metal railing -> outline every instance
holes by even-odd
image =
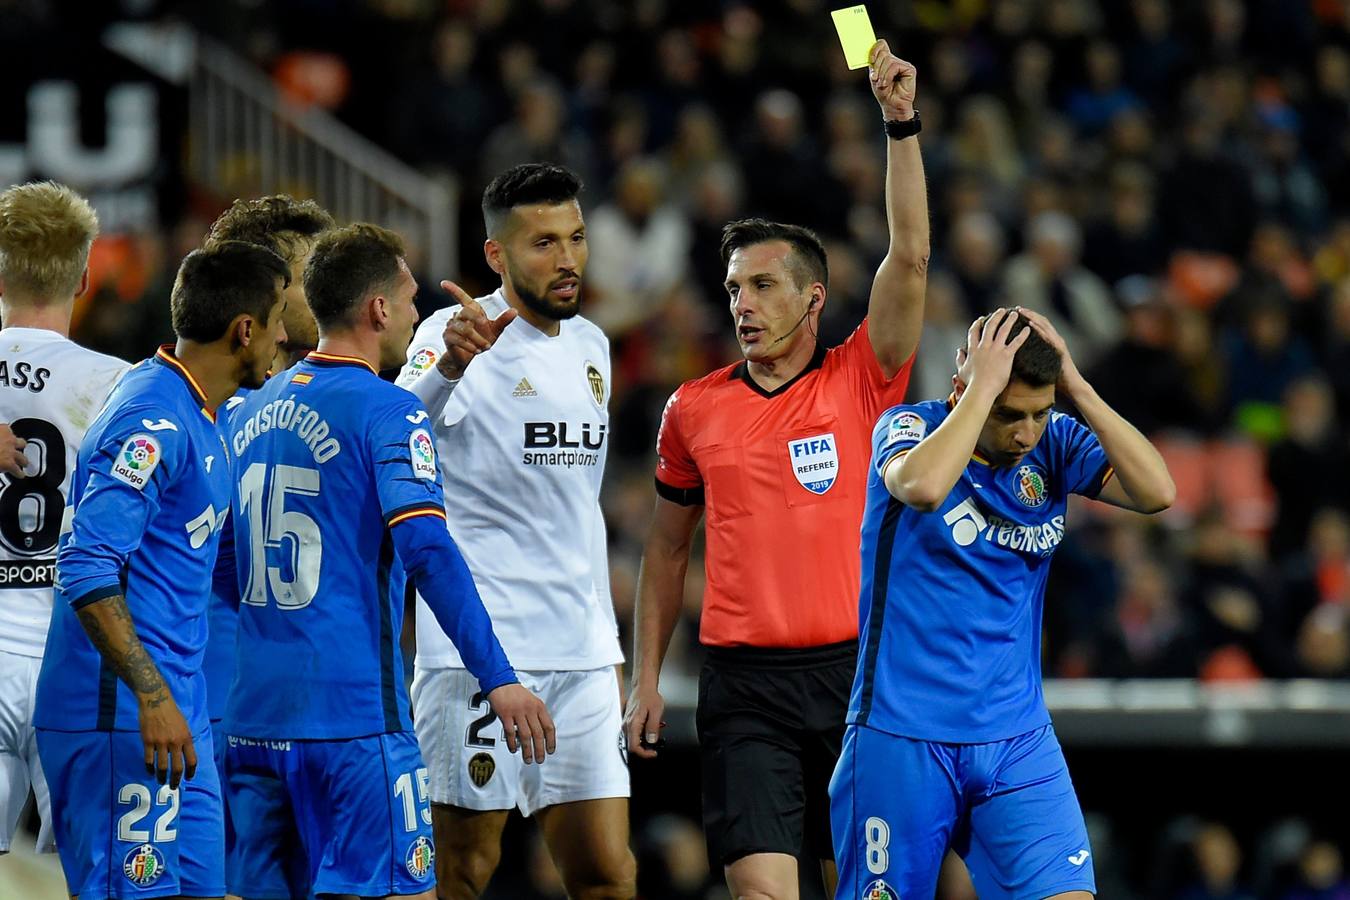
[[[106,38],[108,45],[163,75],[186,84],[189,94],[188,175],[193,181],[224,199],[281,192],[317,200],[340,221],[371,221],[402,233],[409,247],[410,263],[436,277],[452,277],[456,269],[455,209],[459,198],[453,180],[427,177],[346,126],[324,111],[287,100],[264,73],[223,45],[207,37],[182,30],[171,34],[137,25],[116,26]]]

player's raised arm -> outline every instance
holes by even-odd
[[[873,48],[869,70],[871,88],[882,110],[887,132],[886,211],[889,230],[889,249],[875,276],[869,300],[869,337],[878,360],[887,377],[894,375],[916,350],[922,326],[930,247],[930,226],[924,169],[918,139],[919,120],[914,105],[918,72],[912,64],[895,56],[883,40]]]
[[[1119,507],[1143,513],[1155,513],[1169,508],[1176,499],[1176,487],[1162,456],[1147,438],[1102,399],[1077,369],[1064,341],[1047,318],[1039,313],[1019,308],[1019,312],[1046,341],[1059,352],[1062,366],[1058,389],[1071,399],[1098,439],[1115,474],[1097,494],[1097,499]]]
[[[1017,326],[1020,320],[1016,312],[1000,310],[978,320],[970,328],[962,373],[967,382],[953,411],[938,428],[902,456],[897,456],[884,470],[885,483],[892,496],[909,506],[921,511],[932,511],[939,508],[965,469],[996,399],[1008,384],[1016,351],[1025,341],[1030,328]]]

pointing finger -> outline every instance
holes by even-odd
[[[451,294],[459,304],[466,306],[474,302],[472,297],[458,285],[449,280],[442,280],[440,283],[441,288]]]

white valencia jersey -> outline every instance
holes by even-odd
[[[120,377],[130,367],[127,362],[87,349],[50,330],[11,327],[0,330],[0,420],[26,441],[27,477],[19,479],[0,474],[0,650],[30,657],[42,657],[52,610],[56,552],[59,536],[69,525],[66,501],[82,438]]]
[[[608,339],[598,327],[581,317],[561,321],[559,335],[550,338],[519,317],[506,327],[492,348],[476,357],[442,406],[430,410],[443,478],[448,527],[467,563],[499,639],[515,669],[529,671],[587,670],[622,662],[608,578],[606,534],[598,500],[608,445],[608,405],[611,381]],[[443,332],[458,305],[433,314],[418,328],[397,383],[413,390],[421,378],[445,380],[433,365],[444,351]],[[417,665],[424,668],[464,667],[460,657],[420,596],[417,605]],[[508,309],[500,291],[478,301],[491,319]]]

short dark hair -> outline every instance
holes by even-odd
[[[1026,324],[1030,330],[1025,341],[1015,353],[1012,365],[1010,380],[1018,380],[1031,387],[1041,387],[1057,384],[1062,368],[1062,360],[1058,351],[1052,346],[1033,328]],[[1013,327],[1013,337],[1019,334],[1023,327],[1023,322],[1018,321]]]
[[[206,243],[230,240],[246,241],[268,248],[291,263],[295,262],[316,236],[336,225],[335,218],[313,200],[297,200],[289,195],[279,194],[252,199],[238,199],[214,221],[208,234]]]
[[[349,323],[356,306],[373,292],[393,284],[400,270],[400,261],[406,254],[404,242],[395,232],[370,223],[355,223],[327,231],[319,237],[303,274],[305,293],[316,320],[321,328],[339,327]]]
[[[171,318],[173,329],[179,338],[204,343],[221,339],[237,316],[249,314],[265,326],[277,297],[276,282],[280,278],[283,288],[290,284],[289,265],[278,254],[262,246],[242,241],[220,241],[188,253],[179,267],[171,296]]]
[[[513,208],[524,205],[539,204],[555,205],[575,200],[582,189],[582,181],[573,171],[559,165],[536,163],[529,163],[516,166],[497,175],[485,189],[482,200],[485,228],[489,236],[496,236],[504,220]]]
[[[735,250],[771,241],[783,241],[789,244],[791,252],[788,262],[789,271],[798,290],[818,281],[828,288],[828,264],[825,248],[820,238],[808,228],[757,218],[747,218],[728,223],[723,230],[720,252],[724,269]]]

